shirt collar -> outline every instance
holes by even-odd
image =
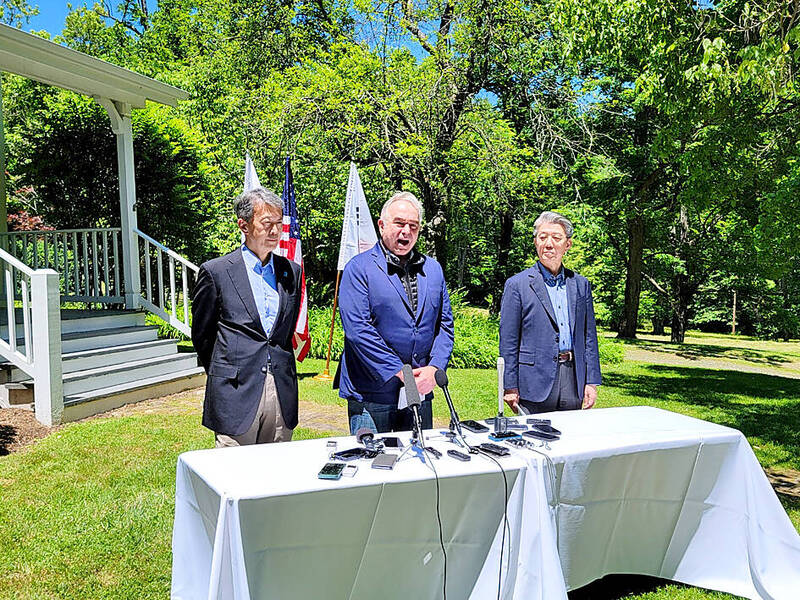
[[[546,285],[553,287],[557,285],[563,285],[565,280],[564,269],[563,264],[558,273],[554,275],[539,261],[537,264],[539,268],[541,274]]]
[[[243,258],[248,269],[254,271],[259,275],[263,275],[265,271],[269,273],[274,273],[273,257],[273,253],[270,253],[268,263],[262,266],[260,259],[243,243],[242,250]]]

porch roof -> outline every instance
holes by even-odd
[[[0,23],[0,70],[90,96],[106,98],[116,102],[127,104],[134,108],[143,108],[146,100],[173,106],[180,100],[187,98],[189,94],[183,90],[110,63]]]

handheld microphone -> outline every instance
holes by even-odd
[[[368,451],[381,452],[383,449],[383,444],[381,440],[375,440],[375,432],[371,429],[367,427],[362,427],[357,430],[356,435],[357,441],[362,444]]]
[[[507,419],[504,416],[504,377],[505,363],[503,357],[497,357],[498,395],[498,415],[494,422],[494,433],[506,432]]]
[[[450,395],[448,388],[449,379],[445,371],[441,369],[437,369],[435,373],[435,382],[443,391],[451,416],[450,427],[449,425],[450,431],[457,431],[458,434],[463,437],[460,421]]]
[[[408,407],[412,410],[413,418],[412,443],[418,439],[422,440],[422,432],[421,421],[419,413],[420,399],[419,392],[416,384],[411,365],[405,364],[402,368],[403,377]]]

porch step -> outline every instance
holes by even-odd
[[[137,342],[115,346],[105,346],[62,354],[62,373],[69,373],[125,363],[132,361],[169,355],[177,353],[177,341],[170,339],[157,339],[152,341]],[[21,382],[30,378],[22,369],[14,368],[9,369],[8,382]]]
[[[77,352],[157,340],[158,336],[158,329],[153,326],[140,326],[109,328],[91,331],[84,331],[62,334],[62,353],[72,353]]]
[[[177,353],[170,355],[136,360],[123,363],[68,373],[63,376],[63,391],[65,397],[88,391],[127,383],[197,367],[197,355],[193,353]]]
[[[203,386],[205,382],[205,374],[202,366],[183,370],[82,393],[75,394],[65,397],[63,421],[72,421],[117,408],[124,405],[152,398],[176,393]]]
[[[144,326],[145,322],[145,313],[140,311],[122,310],[91,310],[65,309],[61,312],[61,328],[62,334],[93,331],[100,331],[110,329]],[[8,320],[6,312],[0,311],[0,336],[7,339],[8,331]],[[18,336],[23,331],[24,323],[21,309],[15,309],[15,330]]]

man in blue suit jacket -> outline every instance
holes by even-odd
[[[593,407],[601,380],[597,337],[591,288],[587,279],[562,266],[563,256],[572,244],[573,225],[559,213],[545,211],[535,220],[535,243],[539,261],[535,266],[511,277],[506,282],[501,305],[500,336],[500,354],[505,361],[504,398],[515,413],[522,407],[526,412],[536,413]]]
[[[432,428],[431,401],[435,384],[434,375],[437,369],[446,369],[453,349],[453,317],[442,268],[436,260],[415,250],[423,210],[418,200],[409,192],[399,192],[384,204],[378,224],[381,238],[373,248],[352,258],[343,271],[340,290],[340,312],[345,336],[344,351],[340,364],[339,396],[347,399],[351,433],[365,427],[378,432],[411,430],[411,414],[404,402],[402,368],[405,363],[411,365],[420,396],[424,397],[420,410],[423,428]]]

